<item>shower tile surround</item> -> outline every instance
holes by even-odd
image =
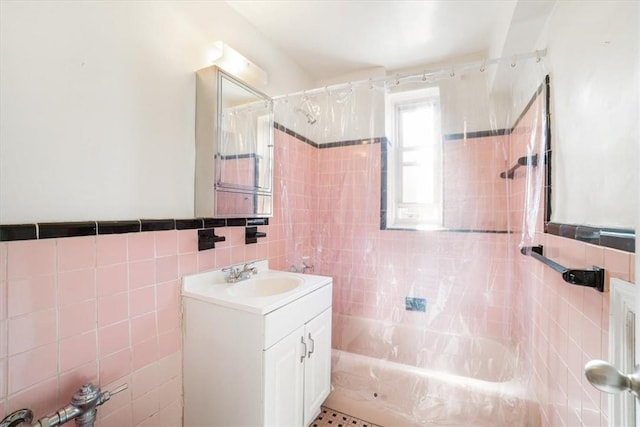
[[[535,374],[531,386],[540,402],[543,425],[594,425],[607,426],[606,398],[589,385],[582,374],[583,365],[590,359],[607,359],[608,315],[608,292],[601,294],[592,289],[571,286],[563,281],[559,274],[517,251],[525,208],[524,168],[519,169],[514,180],[504,180],[493,185],[506,185],[509,197],[501,201],[510,208],[498,209],[500,222],[489,224],[483,223],[482,215],[456,219],[460,227],[505,229],[508,223],[510,233],[432,232],[427,241],[421,231],[380,230],[378,203],[375,194],[368,199],[362,193],[379,191],[380,166],[377,162],[385,143],[373,144],[356,144],[317,150],[319,170],[318,178],[306,180],[306,190],[319,193],[317,211],[307,207],[308,219],[318,212],[315,233],[305,234],[306,228],[293,225],[287,230],[295,247],[311,249],[306,254],[316,258],[316,272],[334,276],[334,313],[339,313],[407,323],[425,323],[424,315],[402,310],[405,296],[426,296],[428,313],[429,303],[438,297],[438,282],[453,275],[455,282],[448,287],[453,292],[439,315],[427,321],[431,327],[450,332],[470,333],[502,338],[515,342],[523,362],[530,363]],[[536,233],[529,245],[543,244],[550,257],[563,264],[577,267],[602,266],[607,272],[606,282],[611,276],[635,282],[634,255],[626,242],[584,241],[573,226],[574,236],[544,233],[544,216],[541,208],[535,224]],[[526,146],[531,131],[524,124],[542,98],[535,96],[512,130],[507,167],[527,153]],[[484,191],[495,171],[477,170],[468,175],[468,185]],[[507,136],[480,134],[469,143],[475,149],[495,150],[489,141]],[[295,139],[293,132],[280,137],[281,147],[315,147],[309,142]],[[461,260],[457,258],[461,248],[472,248],[474,259]],[[506,283],[507,264],[515,268],[511,282]],[[485,208],[478,204],[477,212],[490,213],[497,205]],[[380,269],[386,260],[396,268]],[[477,301],[487,301],[488,309],[478,307]],[[334,333],[334,347],[339,345],[339,337]],[[462,266],[472,274],[459,273]],[[474,159],[462,151],[463,159]],[[469,196],[474,191],[464,192],[458,195]],[[451,145],[450,153],[458,147]]]
[[[585,360],[606,357],[608,310],[608,295],[569,286],[530,257],[509,257],[507,248],[517,246],[519,234],[380,230],[380,197],[365,192],[380,192],[382,139],[319,146],[283,128],[276,131],[275,212],[268,225],[259,227],[268,237],[246,246],[243,226],[216,227],[216,233],[227,237],[212,250],[197,252],[197,229],[175,229],[194,225],[175,220],[146,222],[145,232],[134,232],[137,221],[98,222],[95,236],[0,242],[0,406],[7,412],[29,405],[37,418],[64,405],[82,382],[93,381],[107,390],[127,381],[130,388],[99,408],[100,426],[178,425],[181,415],[181,359],[179,289],[181,275],[259,259],[268,259],[274,269],[299,266],[306,255],[317,273],[334,276],[334,312],[412,324],[422,323],[446,278],[455,278],[446,288],[450,293],[439,314],[429,318],[428,326],[454,333],[470,333],[513,340],[530,353],[544,425],[606,425],[606,415],[598,412],[605,399],[585,385],[580,372]],[[465,218],[458,204],[450,204],[451,219],[457,227],[493,231],[519,226],[523,208],[523,180],[492,182],[505,165],[492,163],[488,171],[469,168],[466,187],[463,181],[451,183],[460,203],[476,203],[472,216]],[[543,233],[541,218],[535,240],[559,261],[574,265],[594,263],[605,268],[610,276],[634,281],[633,254]],[[471,141],[475,156],[489,156],[504,135],[480,135]],[[510,200],[473,201],[474,190],[489,195],[500,185],[509,185]],[[406,295],[427,298],[427,312],[406,312],[404,308]],[[17,239],[33,239],[38,231],[34,224],[11,228]],[[452,140],[447,152],[461,161],[474,159]],[[507,283],[506,269],[515,261],[517,283]],[[459,259],[461,249],[471,249],[476,257]],[[510,150],[513,159],[522,156],[516,143]],[[498,221],[485,215],[496,209]],[[488,303],[478,308],[479,299]]]

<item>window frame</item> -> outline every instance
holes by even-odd
[[[383,164],[386,170],[384,174],[382,183],[386,189],[383,199],[381,225],[383,229],[440,230],[444,229],[444,193],[443,189],[444,181],[443,177],[444,167],[442,124],[440,100],[440,89],[437,85],[428,88],[398,92],[387,93],[385,99],[385,116],[387,135],[391,135],[384,153],[385,157]],[[400,112],[419,108],[429,103],[437,114],[434,119],[435,133],[435,139],[431,145],[436,150],[436,157],[433,161],[435,178],[434,186],[435,198],[434,203],[409,203],[402,201],[403,181],[403,168],[412,166],[411,162],[403,161],[403,154],[407,152],[415,152],[428,147],[405,147],[401,145],[402,138],[401,134],[402,129],[399,123],[401,119]],[[400,209],[412,209],[422,209],[423,214],[431,209],[429,218],[401,218]]]

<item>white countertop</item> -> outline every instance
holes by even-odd
[[[254,263],[258,270],[258,274],[253,278],[235,283],[226,283],[223,277],[227,275],[220,270],[209,271],[182,277],[182,297],[191,298],[244,311],[263,315],[273,311],[324,286],[328,285],[331,281],[331,277],[271,270],[269,270],[267,260]],[[255,278],[277,278],[279,277],[298,277],[302,282],[299,286],[289,291],[274,295],[259,297],[248,297],[236,296],[229,292],[233,286],[244,285]]]

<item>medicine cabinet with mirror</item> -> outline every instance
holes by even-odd
[[[267,217],[272,215],[273,147],[273,105],[269,97],[214,65],[196,72],[196,166],[195,189],[195,215],[201,217]]]

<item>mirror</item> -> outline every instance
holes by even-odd
[[[271,99],[215,66],[197,71],[196,140],[196,216],[213,217],[264,217],[272,215],[273,148],[273,111]]]
[[[271,192],[272,170],[271,164],[273,147],[272,140],[272,123],[273,125],[271,102],[266,96],[259,93],[223,72],[219,72],[219,97],[217,150],[215,154],[216,162],[216,188],[227,189],[237,189],[243,191]]]

